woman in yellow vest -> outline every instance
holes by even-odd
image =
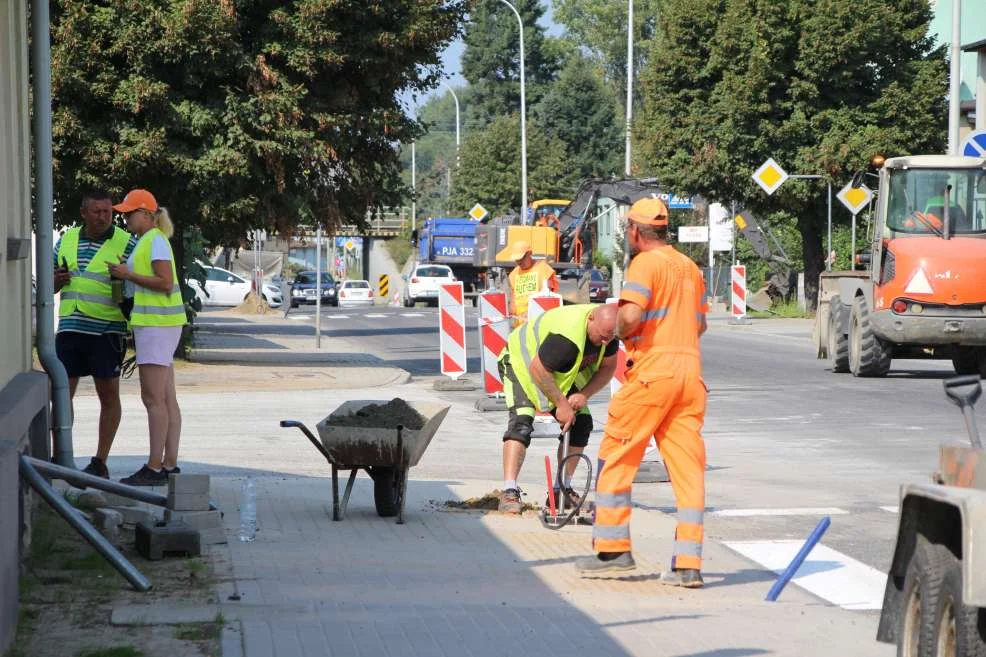
[[[165,485],[169,474],[178,473],[177,455],[181,429],[181,415],[176,396],[173,363],[173,356],[178,346],[187,319],[179,287],[173,252],[168,239],[173,233],[173,226],[165,208],[159,206],[152,193],[137,188],[126,195],[124,201],[112,207],[124,215],[129,230],[140,239],[126,264],[110,264],[111,274],[126,281],[126,296],[134,298],[130,321],[134,335],[142,399],[148,414],[150,453],[147,463],[132,476],[122,479],[122,483],[139,486]]]

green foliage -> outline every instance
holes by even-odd
[[[463,216],[478,201],[492,214],[518,213],[521,203],[521,168],[519,115],[497,118],[485,131],[472,133],[464,142],[459,174],[454,181],[450,206],[451,215]],[[528,161],[528,201],[543,198],[563,198],[571,192],[575,185],[574,173],[568,165],[564,145],[559,138],[547,138],[543,130],[529,124],[527,149]]]
[[[384,245],[388,253],[398,269],[402,269],[412,255],[414,250],[410,240],[410,228],[401,232],[401,235],[395,238],[386,240]]]
[[[824,181],[790,181],[769,198],[750,179],[750,174],[769,156],[791,173],[824,175],[837,189],[877,151],[889,155],[941,151],[944,146],[946,75],[942,51],[934,51],[927,30],[930,14],[929,4],[915,0],[810,0],[664,0],[647,68],[642,73],[644,107],[635,131],[639,151],[648,171],[667,183],[671,190],[723,202],[734,200],[761,216],[780,211],[788,213],[787,228],[796,227],[802,238],[801,253],[808,276],[809,297],[824,260],[823,236],[826,222]],[[835,206],[833,217],[840,225],[849,219],[849,214]]]
[[[559,138],[565,145],[568,155],[566,169],[574,169],[577,179],[591,177],[610,177],[623,171],[623,132],[617,121],[617,103],[590,62],[581,56],[572,57],[535,110],[546,135]]]
[[[77,657],[143,657],[144,652],[131,645],[119,646],[108,648],[86,649],[77,653]]]
[[[520,104],[519,27],[516,16],[510,8],[499,2],[477,2],[470,7],[470,22],[464,34],[465,49],[462,58],[462,73],[473,88],[474,98],[471,108],[472,115],[487,123],[498,117],[519,111]],[[549,45],[553,39],[546,36],[538,21],[545,12],[540,0],[515,0],[511,3],[517,8],[523,24],[526,102],[529,108],[537,103],[544,90],[544,86],[553,80],[559,64],[559,56],[564,50],[563,46]]]
[[[171,210],[179,236],[188,225],[199,225],[210,244],[234,244],[247,228],[259,226],[288,232],[300,222],[332,225],[361,222],[367,207],[398,204],[402,190],[397,143],[413,139],[422,129],[399,105],[402,91],[424,91],[438,83],[440,52],[457,36],[464,11],[463,0],[445,0],[434,3],[403,0],[366,4],[315,0],[287,4],[276,0],[147,0],[140,2],[57,0],[52,11],[52,57],[56,219],[61,224],[71,223],[81,187],[102,186],[118,195],[133,187],[147,187]]]
[[[813,316],[812,313],[802,309],[798,304],[797,300],[774,303],[768,311],[759,311],[748,309],[748,317],[766,319],[773,318],[807,318]]]

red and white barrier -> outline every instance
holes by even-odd
[[[545,312],[562,306],[562,299],[561,295],[550,292],[541,292],[536,294],[532,294],[528,299],[527,321],[532,322]]]
[[[440,284],[438,296],[440,325],[440,351],[441,373],[447,375],[454,380],[466,373],[467,362],[464,319],[463,288],[462,282]]]
[[[746,302],[747,296],[746,269],[744,265],[733,265],[731,268],[731,286],[732,290],[731,299],[732,315],[734,320],[739,320],[745,317],[747,311]]]
[[[502,292],[491,291],[480,294],[479,299],[479,327],[481,346],[484,389],[486,393],[492,395],[503,392],[503,384],[498,369],[498,358],[503,349],[506,348],[511,326],[509,316],[507,312],[507,301],[506,294]]]

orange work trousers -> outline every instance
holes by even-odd
[[[630,370],[627,383],[619,390],[610,403],[604,437],[600,445],[595,504],[595,520],[593,532],[593,546],[596,552],[622,552],[631,550],[630,525],[632,483],[651,438],[655,437],[669,475],[678,511],[671,568],[700,569],[704,534],[703,517],[705,506],[704,478],[706,463],[705,446],[700,432],[703,426],[707,391],[700,375],[700,360],[694,356],[668,355],[661,357],[660,367],[649,366],[645,372]]]

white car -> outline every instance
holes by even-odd
[[[371,306],[375,303],[372,287],[367,280],[345,280],[339,285],[338,292],[338,307]]]
[[[405,307],[412,307],[419,301],[437,304],[439,285],[452,282],[456,280],[450,267],[446,265],[423,264],[415,267],[405,285],[403,302]]]
[[[204,293],[197,280],[190,279],[186,282],[195,292],[197,297],[204,306],[235,306],[241,304],[249,294],[252,288],[251,282],[227,270],[218,267],[202,265],[207,275]],[[280,306],[282,302],[282,294],[280,288],[268,283],[264,283],[262,291],[264,300],[272,307]]]

